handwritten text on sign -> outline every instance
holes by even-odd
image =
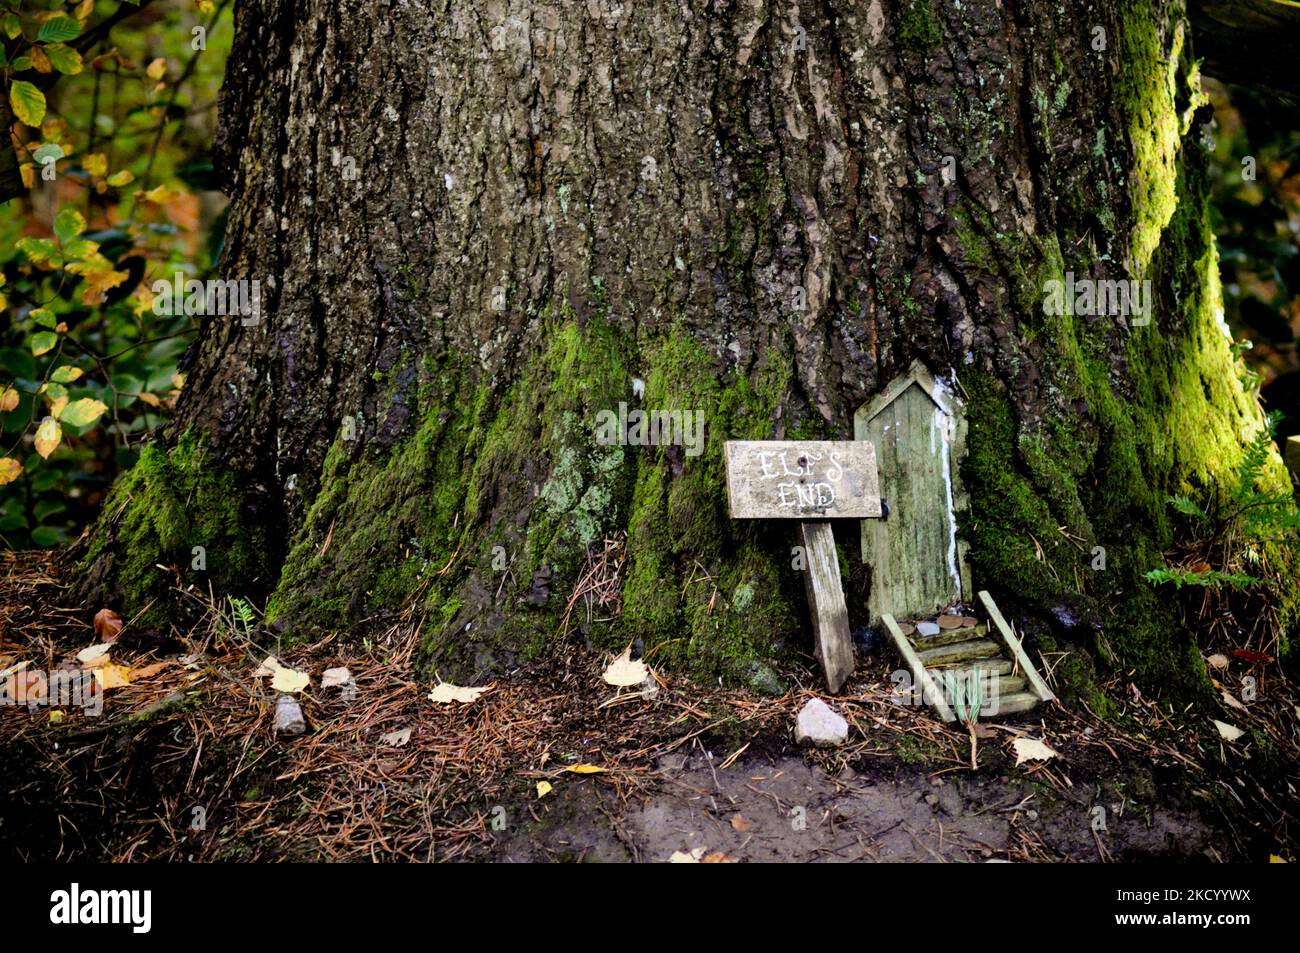
[[[807,520],[881,517],[881,509],[874,446],[866,441],[728,441],[725,446],[729,505],[732,518],[741,519],[797,518]]]

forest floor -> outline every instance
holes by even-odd
[[[812,668],[801,675],[809,687],[773,698],[660,673],[656,691],[614,688],[601,680],[609,657],[565,642],[527,668],[495,683],[472,703],[436,703],[411,666],[421,620],[405,617],[368,639],[329,640],[284,651],[281,663],[312,678],[299,697],[308,729],[294,738],[273,732],[277,693],[256,673],[267,655],[205,599],[191,592],[201,620],[184,633],[133,632],[129,621],[106,655],[93,660],[107,688],[99,714],[46,703],[0,705],[0,856],[36,860],[146,861],[338,860],[845,861],[1223,861],[1296,859],[1297,724],[1296,689],[1270,673],[1268,701],[1215,716],[1247,730],[1233,742],[1222,740],[1208,716],[1176,712],[1119,681],[1106,687],[1122,714],[1103,721],[1079,705],[1056,704],[979,728],[977,770],[970,769],[970,735],[892,697],[889,658],[865,657],[841,695],[829,700],[850,722],[849,743],[834,749],[800,749],[793,740],[794,715],[814,692]],[[51,556],[5,553],[0,573],[0,694],[26,673],[81,669],[77,653],[97,643],[88,610],[73,606]],[[1016,764],[1013,742],[1027,738],[1045,742],[1057,757]],[[343,665],[352,682],[322,689],[322,672]]]

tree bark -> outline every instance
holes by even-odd
[[[853,438],[853,412],[918,357],[966,397],[970,452],[961,469],[971,502],[961,521],[977,586],[1003,594],[1022,618],[1055,620],[1141,682],[1181,690],[1205,682],[1191,629],[1141,578],[1174,539],[1165,497],[1226,486],[1261,413],[1240,384],[1221,322],[1205,163],[1194,118],[1202,100],[1183,6],[1150,0],[1103,5],[1014,0],[687,4],[500,0],[431,6],[386,0],[250,0],[240,5],[221,109],[218,162],[233,198],[223,268],[226,278],[262,281],[263,319],[207,318],[174,422],[111,499],[87,563],[87,594],[143,602],[173,577],[151,567],[176,563],[185,582],[269,598],[268,619],[290,636],[383,624],[413,605],[431,668],[468,680],[508,670],[559,634],[573,589],[611,538],[606,578],[621,595],[621,612],[569,613],[567,635],[614,647],[638,637],[657,662],[769,685],[771,664],[811,650],[789,526],[728,520],[720,450],[725,439]],[[707,450],[598,445],[594,417],[620,405],[703,412]],[[1044,283],[1067,275],[1153,283],[1151,322],[1044,313]],[[857,624],[870,580],[851,525],[838,532]],[[188,568],[192,546],[206,547],[207,576]]]

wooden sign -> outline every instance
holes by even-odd
[[[858,441],[728,441],[725,446],[726,472],[730,512],[733,519],[799,519],[799,541],[806,557],[805,586],[813,622],[816,658],[821,662],[830,692],[838,692],[854,669],[854,659],[836,549],[830,519],[880,517],[882,513],[874,449],[870,443]]]
[[[778,519],[825,520],[839,518],[874,518],[882,515],[874,447],[864,441],[728,441],[725,446],[726,472],[730,513],[734,519]]]

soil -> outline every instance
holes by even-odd
[[[781,673],[797,686],[780,697],[700,684],[662,672],[654,690],[617,689],[600,678],[611,656],[563,641],[468,704],[436,704],[411,665],[420,621],[406,618],[365,640],[325,641],[282,651],[282,662],[312,676],[300,699],[309,730],[296,738],[274,734],[275,694],[254,673],[274,646],[211,603],[186,631],[123,632],[110,654],[136,677],[105,695],[102,715],[45,706],[0,706],[0,761],[6,765],[0,816],[0,855],[29,860],[379,860],[808,862],[1215,861],[1293,859],[1297,759],[1276,719],[1295,716],[1295,691],[1280,679],[1270,683],[1269,702],[1224,716],[1248,729],[1235,743],[1221,741],[1208,718],[1174,710],[1120,682],[1106,687],[1118,717],[1102,720],[1076,699],[979,725],[978,768],[971,770],[969,734],[893,694],[893,662],[883,655],[859,654],[857,671],[839,695],[825,699],[851,723],[848,743],[833,749],[803,749],[793,742],[795,714],[817,692],[816,669]],[[20,658],[39,670],[75,665],[76,652],[94,643],[90,610],[64,606],[56,566],[8,557],[0,599],[0,660]],[[1015,740],[1042,740],[1057,757],[1016,764]],[[355,680],[349,690],[319,687],[324,669],[346,665]]]

